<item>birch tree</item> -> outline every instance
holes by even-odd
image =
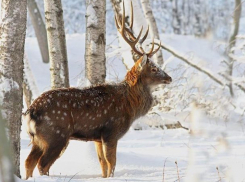
[[[22,110],[23,96],[22,92],[23,74],[23,66],[24,46],[26,30],[27,8],[27,0],[16,1],[8,0],[3,0],[1,6],[1,14],[2,20],[0,26],[0,105],[0,109],[2,113],[2,118],[7,125],[9,129],[9,138],[11,145],[13,148],[13,161],[15,168],[15,174],[20,178],[20,172],[19,168],[20,162],[20,140],[21,122]]]
[[[4,122],[2,117],[1,110],[0,111],[0,145],[1,143],[0,150],[0,181],[7,182],[13,182],[15,181],[14,176],[14,168],[12,163],[12,159],[10,147],[8,141],[6,134]]]
[[[151,6],[149,0],[141,0],[143,11],[147,22],[150,28],[150,34],[152,38],[156,38],[156,39],[160,40],[160,38],[157,26],[156,21],[153,14]],[[162,51],[158,51],[154,56],[154,57],[159,65],[163,65],[163,60]]]
[[[38,7],[36,1],[34,0],[27,0],[28,10],[29,14],[31,18],[31,20],[36,36],[39,46],[40,51],[42,58],[42,59],[44,63],[48,63],[49,61],[49,56],[47,38],[47,33],[45,27],[45,25]]]
[[[52,89],[56,88],[69,87],[69,80],[68,63],[67,56],[66,43],[64,26],[63,13],[62,5],[61,0],[44,0],[45,10],[45,14],[46,26],[48,42],[49,52],[50,63],[51,81],[51,85]]]
[[[85,51],[86,49],[85,56],[85,71],[86,77],[90,82],[92,84],[99,84],[104,82],[105,81],[106,73],[106,68],[105,64],[106,58],[105,59],[106,31],[106,21],[105,17],[106,13],[106,0],[86,0],[86,34]]]

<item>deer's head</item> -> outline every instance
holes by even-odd
[[[170,76],[166,73],[151,60],[152,56],[160,49],[161,45],[161,42],[158,46],[154,51],[154,39],[153,37],[152,46],[150,50],[150,51],[146,53],[142,47],[142,43],[144,42],[147,37],[149,30],[149,26],[144,36],[140,39],[143,29],[143,27],[142,27],[138,36],[136,37],[133,33],[132,26],[133,28],[133,10],[132,1],[131,4],[131,19],[129,27],[125,27],[125,12],[124,1],[123,3],[123,9],[122,16],[115,16],[115,20],[117,28],[119,32],[122,36],[125,41],[129,44],[132,49],[140,58],[136,61],[134,65],[128,73],[127,72],[126,79],[127,83],[131,86],[135,85],[138,81],[140,81],[145,85],[151,86],[155,86],[161,84],[167,84],[171,83],[172,80]],[[136,47],[136,44],[139,44],[139,48]]]

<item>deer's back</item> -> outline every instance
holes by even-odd
[[[131,117],[127,108],[128,102],[125,93],[125,86],[123,85],[104,85],[81,90],[76,88],[60,89],[53,90],[43,93],[40,97],[35,100],[28,110],[26,114],[30,114],[31,119],[35,121],[36,129],[36,133],[42,135],[46,135],[47,139],[48,141],[50,133],[56,133],[64,138],[68,136],[73,139],[86,140],[100,140],[102,135],[105,137],[110,137],[114,135],[113,137],[120,138],[127,131],[130,126]]]

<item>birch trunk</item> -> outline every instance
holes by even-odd
[[[39,93],[35,80],[29,65],[29,62],[26,56],[25,55],[24,62],[24,66],[23,89],[24,98],[28,109],[30,105],[34,99],[38,97]]]
[[[106,72],[105,60],[106,61],[105,55],[106,35],[106,21],[105,17],[106,13],[106,0],[86,0],[86,35],[85,50],[86,48],[85,57],[85,70],[86,78],[89,80],[91,84],[100,84],[105,82]]]
[[[13,161],[15,168],[15,174],[20,178],[20,172],[19,168],[20,164],[20,140],[21,122],[22,110],[23,96],[22,92],[23,74],[23,64],[24,48],[26,29],[27,7],[27,0],[16,1],[8,0],[3,0],[1,5],[1,9],[2,19],[0,26],[0,104],[2,115],[3,120],[6,122],[9,129],[9,136],[10,142],[13,148]]]
[[[14,176],[14,168],[12,163],[12,159],[10,147],[8,141],[6,134],[4,122],[2,118],[1,111],[0,109],[0,145],[1,143],[0,150],[0,181],[7,182],[13,182],[15,181]]]
[[[68,63],[67,58],[66,43],[64,26],[63,15],[61,0],[44,0],[46,25],[48,42],[49,52],[50,63],[51,81],[51,85],[52,89],[56,88],[69,87],[69,80]]]
[[[147,22],[150,27],[150,32],[149,30],[151,37],[157,38],[156,39],[160,40],[160,38],[157,26],[156,21],[153,14],[151,6],[149,0],[141,0],[143,11]],[[163,57],[162,52],[161,50],[157,52],[154,56],[154,57],[156,61],[159,65],[163,65]]]
[[[29,14],[31,18],[31,20],[36,36],[39,46],[39,47],[43,62],[46,63],[50,62],[49,61],[48,42],[47,41],[47,33],[45,27],[45,25],[41,16],[39,9],[35,0],[27,0],[28,10]]]

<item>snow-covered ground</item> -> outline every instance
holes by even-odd
[[[214,119],[206,116],[205,111],[200,109],[196,106],[188,106],[186,110],[182,110],[177,107],[167,112],[158,111],[159,116],[163,117],[164,122],[180,121],[183,125],[192,129],[192,132],[182,129],[163,129],[149,128],[145,130],[137,131],[132,129],[119,141],[117,153],[117,164],[114,177],[106,179],[100,177],[101,173],[100,166],[95,151],[93,142],[84,142],[72,141],[63,155],[54,164],[50,170],[50,176],[40,176],[37,169],[35,169],[33,178],[29,178],[28,181],[43,182],[43,181],[52,182],[65,182],[72,181],[76,182],[93,181],[120,181],[141,181],[150,182],[155,181],[170,182],[179,181],[194,182],[229,181],[240,182],[245,181],[245,133],[244,118],[238,111],[230,113],[230,109],[222,111],[230,117],[227,119]],[[188,36],[166,35],[162,35],[161,39],[165,44],[173,47],[177,50],[181,52],[197,64],[203,66],[218,75],[223,57],[217,50],[219,48],[209,41]],[[67,35],[67,44],[71,85],[82,87],[84,84],[84,34],[74,34],[72,35]],[[26,53],[40,92],[50,89],[50,81],[49,66],[41,61],[40,55],[35,38],[26,38]],[[115,54],[118,48],[116,35],[107,36],[107,44],[111,44],[107,49],[107,81],[118,81],[123,80],[126,70],[120,59],[120,55]],[[25,123],[23,123],[21,137],[21,174],[24,179],[25,173],[24,162],[31,149],[28,145],[30,140],[25,131]],[[179,81],[180,71],[175,67],[181,63],[175,58],[171,58],[171,55],[163,52],[166,60],[170,61],[166,66],[166,70],[173,78],[173,84]],[[145,117],[140,119],[135,123],[143,123],[148,120],[153,124],[157,122],[154,117]],[[245,103],[242,98],[234,98],[237,104],[237,110],[244,107]],[[203,84],[214,82],[202,75],[199,81]],[[184,66],[187,72],[193,72],[193,69]],[[165,89],[173,89],[177,90],[169,85]],[[24,180],[18,179],[19,182]]]

